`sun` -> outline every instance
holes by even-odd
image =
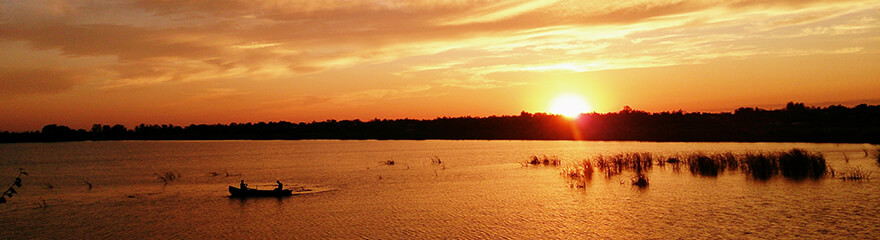
[[[559,114],[570,118],[574,118],[583,113],[588,112],[592,110],[590,106],[579,96],[570,94],[565,94],[557,97],[553,100],[550,106],[549,112],[553,114]]]

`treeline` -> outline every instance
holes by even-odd
[[[845,142],[880,143],[880,105],[861,105],[851,108],[835,105],[824,108],[808,107],[801,103],[788,103],[784,109],[767,110],[758,108],[740,108],[731,113],[689,113],[681,111],[653,113],[626,108],[616,113],[598,113],[584,114],[574,120],[557,115],[523,112],[517,116],[508,116],[437,118],[432,120],[388,119],[328,121],[306,123],[274,122],[218,124],[208,125],[204,124],[184,126],[142,124],[130,129],[122,125],[94,125],[90,130],[76,129],[58,125],[46,125],[41,131],[27,132],[0,132],[0,142],[39,142],[99,140],[170,140],[273,139],[510,139],[533,140],[617,140],[662,141],[819,142]]]

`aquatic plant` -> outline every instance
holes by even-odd
[[[652,154],[647,152],[627,152],[608,156],[604,155],[599,155],[594,158],[595,159],[596,167],[601,171],[605,173],[606,177],[611,177],[621,173],[624,170],[630,170],[639,173],[652,169],[654,156]]]
[[[181,173],[174,171],[168,171],[161,175],[157,173],[153,173],[158,177],[156,178],[160,179],[163,183],[165,185],[169,184],[168,183],[173,181],[181,177]]]
[[[736,155],[730,152],[725,152],[723,153],[709,154],[709,155],[702,153],[693,153],[683,156],[684,160],[692,174],[715,177],[716,176],[728,169],[738,169],[741,164]],[[678,158],[671,158],[666,161],[679,162]]]
[[[524,165],[537,165],[552,166],[556,166],[560,165],[561,161],[558,157],[554,156],[552,156],[542,155],[541,157],[535,156],[537,155],[532,155],[525,163]]]
[[[230,173],[225,169],[224,169],[222,174],[218,172],[210,172],[209,175],[213,176],[211,177],[216,177],[222,175],[224,175],[224,177],[229,177],[234,176],[238,177],[242,175],[241,173]]]
[[[93,186],[93,184],[87,180],[82,180],[83,184],[87,185],[87,190],[90,192],[92,190]]]
[[[807,178],[818,179],[830,174],[834,177],[834,170],[827,166],[824,156],[819,153],[812,153],[802,149],[793,149],[785,152],[736,154],[729,152],[710,154],[699,153],[681,154],[666,158],[648,153],[629,152],[612,155],[597,155],[591,160],[584,160],[579,165],[564,167],[560,174],[572,179],[580,179],[591,176],[594,169],[600,171],[608,178],[621,174],[625,170],[635,172],[636,176],[631,179],[633,184],[637,186],[645,186],[649,183],[645,172],[651,169],[653,162],[660,166],[671,165],[676,173],[680,170],[680,165],[687,165],[692,174],[702,176],[715,177],[727,170],[733,171],[740,170],[752,179],[761,180],[767,180],[775,176],[780,175],[788,179],[799,180]],[[846,176],[850,179],[856,179],[870,174],[863,171],[848,171]],[[530,162],[534,164],[541,164],[541,159],[534,156]]]
[[[585,159],[581,161],[581,162],[571,166],[567,166],[561,169],[561,174],[571,179],[587,180],[591,180],[594,170],[592,162],[589,160]]]
[[[579,179],[583,178],[584,174],[583,176],[581,169],[578,168],[574,166],[568,166],[561,169],[561,175],[571,179]]]
[[[641,188],[647,187],[649,183],[648,178],[643,174],[637,174],[635,177],[631,178],[632,185],[637,186]]]
[[[719,153],[708,155],[700,153],[693,153],[686,156],[685,161],[692,173],[697,175],[714,177],[727,170],[733,170],[740,169],[750,177],[759,180],[766,180],[771,178],[776,175],[781,175],[786,178],[797,180],[808,178],[815,179],[821,178],[829,171],[824,156],[818,153],[813,153],[800,149],[793,149],[789,151],[777,153],[749,153],[738,155],[729,152]]]
[[[38,209],[47,208],[48,206],[47,202],[41,197],[38,199],[41,201],[34,203],[36,204],[35,209]]]
[[[823,177],[826,173],[828,168],[824,156],[818,153],[811,153],[801,149],[793,149],[789,151],[778,155],[778,159],[780,173],[785,177],[797,180],[808,178],[817,179]]]
[[[724,165],[720,163],[720,160],[701,153],[694,153],[687,157],[686,161],[691,173],[700,175],[705,176],[716,176],[724,170]]]
[[[870,179],[870,174],[871,176],[872,171],[865,170],[863,169],[859,166],[858,166],[854,168],[850,168],[840,173],[840,175],[839,179],[847,181],[851,181],[866,180]]]
[[[768,180],[778,173],[778,163],[777,158],[772,156],[771,154],[757,153],[748,153],[741,157],[742,165],[742,170],[749,176],[754,179],[761,180]]]
[[[606,177],[611,177],[618,174],[622,172],[622,164],[615,162],[611,157],[607,157],[603,155],[599,155],[595,157],[596,167],[605,174]]]
[[[18,193],[15,188],[18,187],[19,189],[22,185],[22,181],[21,177],[26,175],[27,177],[28,173],[22,170],[24,169],[20,167],[18,175],[15,179],[12,185],[4,191],[2,195],[0,195],[0,204],[3,204],[7,202],[7,198],[10,198],[14,196],[14,194]]]

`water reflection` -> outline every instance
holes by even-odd
[[[273,203],[277,206],[281,206],[286,203],[290,202],[290,198],[293,196],[274,196],[252,197],[228,196],[229,202],[237,205],[244,210],[246,208],[261,207],[265,206],[269,203]]]
[[[880,206],[880,185],[868,182],[843,181],[826,176],[816,181],[791,181],[778,173],[766,180],[750,179],[740,165],[725,168],[716,175],[693,174],[685,153],[702,152],[706,155],[729,152],[737,156],[748,153],[787,152],[794,148],[825,154],[827,167],[839,170],[860,167],[867,171],[880,172],[875,156],[864,157],[864,148],[877,148],[858,144],[754,143],[666,143],[534,141],[270,141],[148,142],[94,142],[0,145],[0,171],[11,180],[22,166],[30,173],[18,195],[0,210],[0,224],[11,227],[0,229],[0,236],[16,239],[27,239],[260,238],[347,239],[497,238],[556,239],[611,238],[635,239],[646,238],[877,238]],[[594,171],[582,180],[559,176],[563,169],[600,154],[610,157],[635,150],[651,154],[651,166],[639,163],[650,184],[643,189],[630,184],[637,171],[610,161],[609,168],[623,167],[619,174],[607,176],[592,163]],[[281,181],[292,186],[306,186],[312,190],[331,189],[335,191],[282,198],[230,198],[227,188],[244,178],[253,183]],[[544,154],[557,156],[559,163],[523,168],[519,163]],[[179,170],[179,177],[165,185],[154,173],[162,173]],[[32,209],[43,198],[49,207]],[[225,169],[241,177],[226,178]],[[95,186],[90,192],[83,178]],[[394,166],[378,162],[393,159]],[[678,163],[667,161],[676,156]],[[49,182],[54,188],[43,188]]]

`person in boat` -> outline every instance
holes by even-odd
[[[240,189],[242,190],[246,190],[247,188],[247,184],[243,182],[245,181],[241,180],[240,185]]]
[[[277,179],[276,184],[277,182],[277,188],[274,190],[279,191],[283,190],[283,184],[279,181]]]

